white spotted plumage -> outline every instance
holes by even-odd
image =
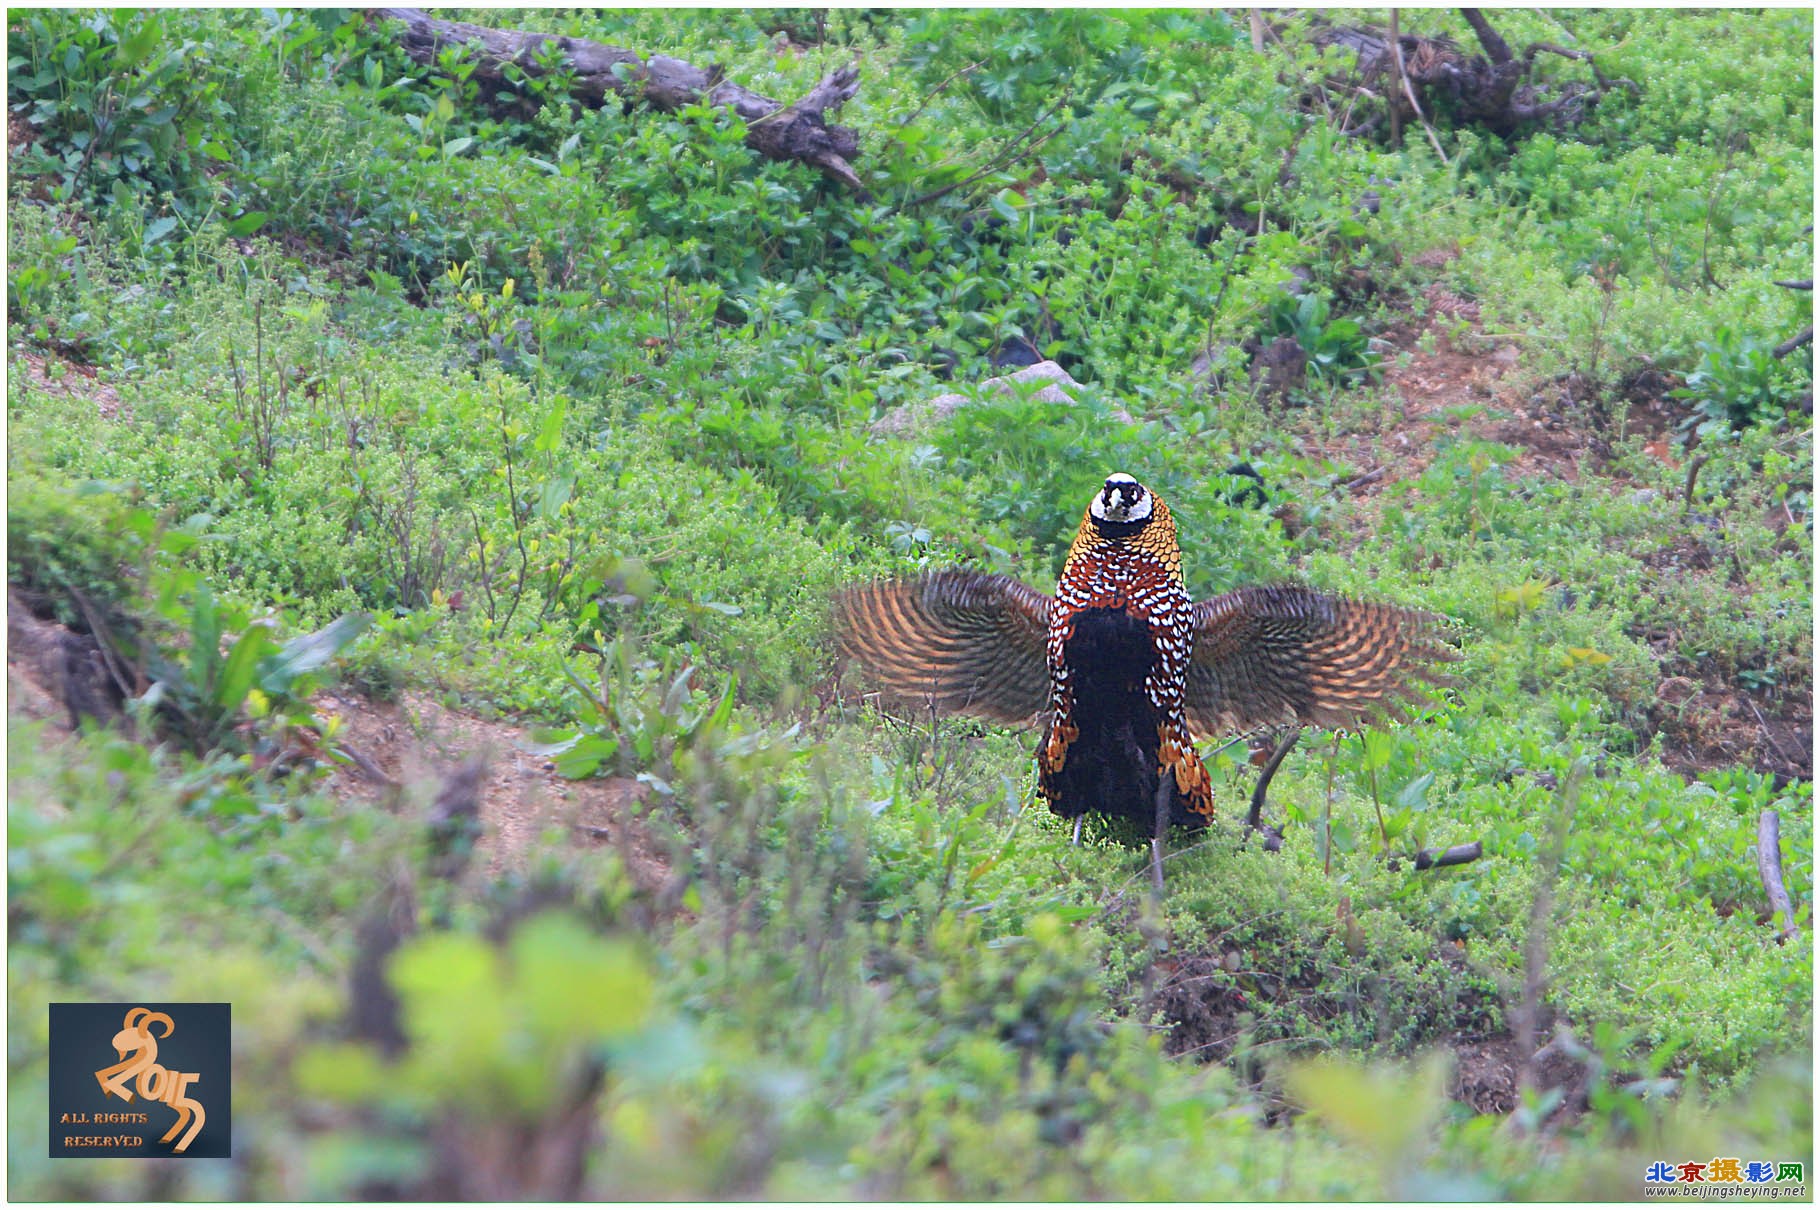
[[[1064,568],[1050,613],[1046,652],[1051,681],[1051,727],[1039,761],[1049,785],[1067,762],[1069,749],[1078,733],[1076,709],[1100,710],[1102,703],[1077,703],[1069,669],[1069,649],[1078,617],[1085,611],[1109,610],[1126,614],[1147,628],[1150,654],[1142,685],[1160,729],[1153,742],[1159,772],[1172,772],[1192,810],[1211,813],[1211,786],[1192,745],[1187,718],[1186,682],[1194,647],[1194,607],[1185,585],[1174,523],[1166,505],[1128,474],[1112,474],[1090,502]]]

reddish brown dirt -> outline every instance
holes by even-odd
[[[562,843],[589,847],[612,846],[629,853],[629,873],[640,890],[655,890],[665,879],[667,864],[632,818],[646,787],[626,778],[601,778],[573,781],[560,777],[547,759],[525,752],[526,729],[513,723],[487,720],[447,709],[425,693],[405,693],[398,701],[378,703],[347,693],[323,693],[316,701],[318,717],[342,719],[337,741],[395,784],[380,783],[357,766],[337,769],[327,783],[328,793],[382,804],[397,800],[400,785],[406,799],[429,796],[451,769],[473,756],[486,757],[487,769],[481,792],[481,818],[486,830],[483,847],[490,876],[519,866],[540,835],[553,828],[563,837]],[[412,795],[411,787],[422,787],[423,795]]]
[[[11,373],[20,376],[35,389],[49,395],[82,398],[92,401],[101,417],[112,421],[122,414],[122,400],[115,387],[100,380],[96,367],[59,357],[26,350],[13,350],[10,366]]]
[[[447,709],[425,695],[408,693],[396,702],[376,703],[347,693],[323,693],[316,701],[317,716],[326,722],[331,715],[340,717],[339,743],[356,751],[383,781],[355,766],[335,767],[321,788],[327,794],[372,805],[372,809],[423,811],[450,772],[474,755],[487,760],[479,813],[485,830],[480,849],[490,876],[520,867],[547,829],[556,831],[562,844],[589,847],[612,846],[626,856],[629,876],[641,891],[656,891],[667,875],[667,862],[633,817],[644,786],[620,777],[571,782],[558,776],[548,762],[523,750],[526,729],[508,722],[484,720]],[[25,615],[8,621],[31,640],[8,642],[7,679],[9,714],[45,723],[45,734],[54,743],[70,737],[57,671],[33,655],[55,646],[50,641],[67,630]]]
[[[1802,689],[1779,700],[1768,700],[1727,683],[1698,682],[1681,676],[1669,676],[1659,684],[1648,717],[1663,739],[1663,764],[1691,778],[1706,770],[1747,765],[1785,781],[1812,781],[1813,717],[1811,697]]]
[[[1484,336],[1476,304],[1436,284],[1425,289],[1428,317],[1397,324],[1379,338],[1389,346],[1384,382],[1397,402],[1382,424],[1325,438],[1306,432],[1302,450],[1351,471],[1356,506],[1347,531],[1335,535],[1340,544],[1366,541],[1379,523],[1378,499],[1390,484],[1419,477],[1433,460],[1436,443],[1449,435],[1496,442],[1519,451],[1505,472],[1513,478],[1576,482],[1590,474],[1616,491],[1632,491],[1637,485],[1611,457],[1612,441],[1641,436],[1645,453],[1670,469],[1681,469],[1687,454],[1676,428],[1686,411],[1669,398],[1675,380],[1653,369],[1640,369],[1618,384],[1617,393],[1625,402],[1620,415],[1607,418],[1609,432],[1594,435],[1576,381],[1537,384],[1520,373],[1521,347]],[[1714,768],[1748,765],[1786,780],[1812,780],[1812,676],[1769,697],[1722,677],[1668,678],[1647,717],[1662,737],[1664,764],[1689,777]],[[1671,546],[1642,558],[1639,569],[1658,575],[1711,573],[1714,554],[1693,533],[1685,533]],[[1442,247],[1414,257],[1417,264],[1440,268],[1458,253]],[[1395,366],[1399,353],[1409,354],[1408,365]]]
[[[1514,1037],[1507,1033],[1487,1038],[1458,1042],[1453,1045],[1454,1067],[1449,1080],[1449,1096],[1480,1113],[1506,1115],[1520,1104],[1523,1057]],[[1544,1057],[1536,1064],[1535,1081],[1538,1092],[1559,1088],[1570,1090],[1561,1109],[1570,1114],[1584,1107],[1582,1084],[1584,1073],[1578,1064],[1564,1054],[1543,1047]]]
[[[1500,442],[1520,450],[1509,471],[1517,477],[1550,477],[1570,482],[1578,480],[1580,463],[1588,454],[1585,440],[1569,430],[1564,416],[1541,395],[1525,398],[1514,379],[1521,352],[1511,344],[1492,344],[1475,335],[1461,338],[1466,347],[1456,345],[1442,307],[1435,306],[1428,322],[1399,325],[1379,338],[1392,348],[1383,381],[1401,405],[1385,426],[1338,435],[1332,443],[1305,442],[1306,451],[1355,469],[1355,475],[1366,476],[1355,490],[1361,497],[1377,496],[1391,483],[1419,477],[1433,460],[1436,442],[1450,435]],[[1409,364],[1396,366],[1396,352],[1409,352]],[[1424,352],[1420,345],[1426,332],[1433,352]]]
[[[29,121],[18,113],[10,113],[8,120],[8,144],[9,158],[20,153],[36,141],[36,131]]]
[[[1246,1018],[1260,1007],[1240,986],[1245,974],[1235,968],[1231,955],[1198,953],[1159,963],[1160,982],[1153,1003],[1168,1024],[1165,1052],[1203,1062],[1224,1062],[1232,1056],[1246,1026]],[[1522,1052],[1510,1031],[1486,1033],[1469,1029],[1453,1033],[1446,1042],[1453,1058],[1448,1087],[1450,1097],[1479,1113],[1507,1115],[1521,1103]],[[1542,1056],[1535,1064],[1534,1078],[1539,1091],[1561,1088],[1569,1091],[1558,1112],[1572,1115],[1584,1108],[1583,1071],[1574,1061],[1554,1048],[1542,1046],[1552,1028],[1552,1014],[1544,1008],[1538,1043]],[[1466,961],[1454,946],[1442,945],[1435,959],[1457,968]],[[1304,995],[1316,990],[1311,988],[1275,988],[1280,995]],[[1255,986],[1262,991],[1271,990],[1270,982],[1259,980]]]

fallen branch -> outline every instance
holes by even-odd
[[[1801,347],[1812,342],[1814,334],[1813,326],[1809,325],[1794,337],[1773,349],[1773,356],[1777,359],[1785,358]]]
[[[371,782],[386,789],[395,790],[402,789],[402,783],[390,777],[366,754],[352,745],[338,740],[331,747],[331,752],[345,756],[359,773]]]
[[[1528,123],[1546,122],[1563,126],[1583,121],[1607,93],[1621,87],[1636,95],[1639,89],[1631,80],[1606,78],[1588,52],[1545,42],[1531,43],[1518,55],[1478,9],[1461,9],[1462,16],[1473,29],[1483,53],[1475,55],[1446,38],[1416,36],[1403,31],[1395,20],[1387,33],[1365,29],[1323,26],[1313,36],[1317,46],[1343,45],[1354,52],[1357,62],[1352,78],[1330,78],[1326,85],[1374,95],[1359,86],[1384,81],[1375,94],[1383,98],[1394,134],[1406,117],[1420,122],[1439,151],[1428,116],[1444,105],[1455,123],[1477,123],[1501,135],[1512,135]],[[1544,53],[1586,63],[1595,81],[1592,85],[1576,82],[1540,82],[1534,79],[1536,58]],[[1342,126],[1343,134],[1368,134],[1382,124],[1382,114],[1373,114],[1355,126]]]
[[[1482,842],[1475,841],[1439,850],[1425,849],[1418,852],[1415,858],[1415,867],[1418,871],[1464,864],[1476,860],[1482,856]]]
[[[1757,862],[1760,876],[1773,912],[1780,914],[1783,924],[1778,936],[1783,943],[1794,939],[1798,934],[1792,902],[1785,887],[1782,873],[1779,830],[1779,817],[1776,811],[1766,808],[1760,813],[1757,840]]]
[[[746,144],[767,158],[805,162],[862,194],[866,191],[849,163],[859,155],[858,134],[850,128],[826,124],[824,114],[839,107],[858,91],[858,71],[849,65],[829,73],[802,98],[789,106],[722,79],[717,68],[711,71],[662,55],[643,57],[631,51],[583,39],[490,28],[432,18],[417,8],[379,8],[366,10],[369,20],[400,22],[399,44],[419,64],[434,65],[445,47],[469,48],[476,66],[473,78],[493,97],[515,94],[516,85],[505,69],[533,78],[548,74],[540,58],[552,44],[562,53],[565,69],[572,74],[571,97],[590,108],[602,108],[610,99],[643,100],[662,112],[698,103],[730,109],[747,122]]]

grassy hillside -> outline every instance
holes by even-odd
[[[349,11],[36,12],[12,15],[8,81],[9,1169],[14,1196],[45,1198],[1637,1198],[1652,1160],[1812,1159],[1812,346],[1775,352],[1808,323],[1812,262],[1812,14],[1799,11],[1494,11],[1504,38],[1586,50],[1617,87],[1570,119],[1494,131],[1443,104],[1403,135],[1343,133],[1368,108],[1311,17],[1274,18],[1259,52],[1243,12],[704,10],[444,13],[676,56],[783,101],[855,61],[862,195],[807,165],[761,158],[726,109],[571,105],[561,71],[491,97],[456,51],[425,67]],[[1244,844],[1245,749],[1206,745],[1223,818],[1173,844],[1165,899],[1149,901],[1145,852],[1090,831],[1080,848],[1034,798],[1030,732],[878,712],[830,656],[828,594],[864,578],[968,564],[1051,587],[1090,491],[1123,469],[1169,501],[1195,596],[1277,580],[1421,607],[1447,616],[1453,684],[1408,724],[1302,740],[1270,791],[1283,850]],[[46,1003],[132,999],[233,1002],[235,1158],[175,1165],[46,1159]],[[1042,357],[1079,380],[1073,406],[1000,395],[885,433],[877,420]],[[1755,860],[1760,813],[1775,810],[1798,936],[1781,945]],[[1455,12],[1403,11],[1405,32],[1478,45]],[[1533,69],[1545,90],[1594,80],[1587,62],[1543,53]],[[1418,872],[1416,851],[1473,841],[1479,861]]]

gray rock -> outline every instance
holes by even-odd
[[[906,404],[882,416],[869,427],[873,434],[883,436],[904,436],[944,421],[960,408],[995,396],[1016,393],[1020,384],[1043,383],[1029,397],[1037,402],[1071,405],[1077,401],[1073,392],[1081,387],[1057,362],[1046,360],[1006,375],[983,380],[974,394],[946,393],[922,403]],[[1114,417],[1129,424],[1132,418],[1122,410],[1114,410]]]

